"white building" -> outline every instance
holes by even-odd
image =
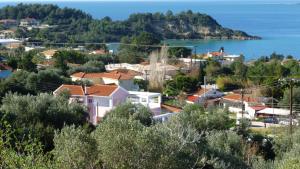
[[[24,18],[26,19],[21,19],[20,24],[19,26],[22,27],[27,27],[38,26],[40,24],[39,21],[33,18]]]
[[[257,110],[258,109],[253,107],[263,106],[265,105],[259,105],[257,99],[248,96],[244,96],[243,101],[244,106],[245,110],[243,114],[242,113],[242,95],[240,94],[229,94],[223,97],[223,103],[224,107],[228,107],[230,112],[237,113],[237,119],[241,118],[243,116],[244,118],[253,119],[255,118],[255,114]]]
[[[224,60],[228,61],[233,62],[241,58],[241,56],[239,55],[225,55],[223,56]]]
[[[52,93],[55,95],[57,95],[62,92],[66,90],[70,93],[70,102],[75,102],[75,101],[83,104],[88,107],[89,115],[89,119],[91,123],[96,124],[105,116],[107,112],[117,105],[126,101],[126,97],[128,96],[128,91],[119,86],[113,85],[96,85],[88,87],[84,87],[79,85],[62,85]]]
[[[143,92],[129,91],[120,86],[114,85],[95,85],[87,87],[84,87],[80,85],[67,85],[63,84],[57,89],[52,94],[57,95],[64,91],[68,91],[70,95],[70,102],[76,102],[80,103],[84,105],[88,108],[89,115],[89,119],[91,123],[96,124],[111,110],[118,105],[129,101],[135,104],[141,104],[148,108],[152,111],[154,115],[159,115],[161,111],[161,97],[160,93]]]
[[[161,110],[161,94],[159,93],[145,92],[129,91],[129,93],[128,100],[133,103],[136,104],[141,104],[148,108],[156,115],[160,114]]]
[[[194,104],[194,103],[201,104],[205,103],[207,100],[212,99],[220,98],[225,95],[224,94],[224,93],[217,90],[216,86],[207,85],[206,87],[202,86],[201,87],[199,90],[192,95],[187,97],[187,103]]]
[[[126,69],[131,70],[142,73],[140,77],[141,78],[145,80],[146,78],[147,80],[150,73],[151,68],[150,64],[146,63],[147,64],[135,64],[121,63],[119,64],[109,64],[105,66],[106,70],[110,71],[115,70],[122,69]],[[180,68],[172,65],[167,64],[157,63],[157,65],[155,65],[155,67],[161,69],[159,70],[165,71],[166,75],[166,78],[168,78],[177,74],[178,70],[180,70]]]
[[[265,108],[261,110],[257,112],[256,111],[257,116],[289,116],[290,114],[290,110],[286,109],[274,108]]]

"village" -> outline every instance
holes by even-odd
[[[19,168],[32,169],[212,169],[300,169],[300,146],[300,65],[298,44],[299,40],[299,5],[293,4],[286,5],[261,2],[191,1],[103,1],[25,1],[19,2],[0,2],[0,168],[11,169]]]
[[[194,83],[194,90],[170,96],[167,92],[161,90],[161,92],[153,92],[149,91],[149,82],[154,81],[163,81],[162,83],[173,80],[179,73],[188,76],[195,71],[213,61],[219,64],[223,67],[239,61],[243,61],[243,55],[228,54],[222,46],[219,51],[208,52],[203,54],[193,54],[191,49],[183,47],[173,47],[179,49],[188,51],[188,55],[182,53],[177,57],[165,60],[161,57],[161,59],[146,59],[139,63],[114,62],[113,59],[105,65],[106,72],[101,71],[85,72],[79,70],[70,74],[71,84],[61,84],[58,88],[53,91],[53,95],[58,95],[65,90],[69,92],[70,96],[70,102],[78,102],[88,108],[90,122],[95,125],[101,122],[107,112],[113,109],[120,104],[127,102],[143,105],[148,108],[153,112],[153,118],[158,121],[164,121],[175,114],[180,113],[184,105],[191,104],[196,104],[206,108],[213,107],[221,107],[228,110],[237,125],[241,118],[246,118],[252,121],[252,127],[270,127],[285,125],[289,125],[290,110],[286,108],[281,108],[277,106],[278,100],[272,97],[267,96],[257,95],[254,88],[244,88],[222,91],[216,81],[209,81],[209,75],[201,76],[202,84]],[[55,54],[65,50],[70,51],[75,51],[91,57],[98,56],[110,57],[117,55],[117,51],[108,48],[109,44],[105,44],[100,47],[96,47],[88,49],[83,45],[69,47],[63,46],[44,46],[26,41],[26,38],[22,39],[15,39],[16,27],[20,27],[27,30],[48,28],[53,26],[42,24],[37,20],[33,18],[24,18],[19,22],[10,19],[0,20],[1,25],[7,29],[0,32],[0,42],[4,51],[14,51],[23,48],[24,52],[37,51],[37,58],[35,63],[38,70],[44,70],[54,66],[56,58]],[[0,79],[6,79],[15,71],[20,71],[9,66],[5,57],[1,57],[1,64]],[[82,64],[68,62],[68,66],[75,67],[80,67]],[[294,117],[293,124],[298,125],[297,117]],[[146,84],[146,87],[141,87],[138,82]],[[283,59],[282,64],[287,61]],[[172,49],[172,45],[167,47]]]

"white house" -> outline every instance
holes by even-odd
[[[136,104],[140,104],[144,105],[144,106],[149,108],[155,115],[159,115],[161,112],[161,95],[160,93],[144,92],[133,91],[129,91],[129,93],[128,100],[133,103]]]
[[[257,112],[256,111],[257,116],[278,116],[276,117],[281,116],[289,116],[290,114],[290,110],[286,109],[274,108],[266,108],[261,110]]]
[[[257,109],[253,107],[257,106],[265,106],[263,105],[259,105],[257,99],[248,96],[244,96],[243,101],[245,109],[243,110],[245,110],[244,114],[241,114],[242,110],[242,95],[240,94],[229,94],[223,97],[223,104],[225,108],[227,106],[231,112],[237,113],[237,117],[238,119],[242,117],[251,119],[255,118],[255,114],[257,110]]]
[[[141,73],[140,78],[145,79],[147,79],[150,74],[150,71],[152,68],[149,63],[139,64],[132,64],[124,63],[120,63],[118,64],[109,64],[105,66],[106,70],[111,71],[121,69],[126,69],[135,71]],[[167,64],[157,63],[155,66],[155,67],[161,69],[159,70],[165,71],[166,75],[166,77],[168,76],[172,76],[176,75],[178,70],[180,70],[180,68],[172,65]]]
[[[179,58],[178,60],[186,64],[186,65],[190,65],[191,63],[194,64],[198,64],[198,65],[202,63],[206,63],[208,61],[204,59],[187,58]]]
[[[241,58],[241,56],[239,55],[225,55],[223,56],[224,60],[226,60],[232,62],[233,62]]]
[[[272,108],[268,107],[262,102],[260,98],[253,98],[248,96],[244,96],[244,114],[241,114],[242,110],[242,96],[239,94],[230,94],[223,97],[223,102],[224,106],[228,106],[229,110],[232,112],[237,113],[237,117],[238,119],[242,117],[250,119],[254,119],[258,117],[263,117],[276,116],[276,117],[289,115],[289,110],[276,108]]]
[[[214,52],[208,52],[206,56],[204,58],[206,59],[210,58],[214,60],[222,60],[224,55],[225,55],[224,51],[216,51]]]
[[[79,85],[67,85],[63,84],[57,89],[52,94],[57,95],[64,91],[68,91],[70,94],[70,102],[76,102],[80,103],[84,105],[88,108],[89,115],[89,119],[92,124],[97,124],[106,114],[108,112],[118,105],[127,101],[129,101],[135,104],[141,104],[148,108],[152,111],[154,115],[159,115],[161,110],[161,97],[160,93],[143,92],[129,91],[120,86],[114,85],[101,85],[99,84],[87,87]]]
[[[140,75],[139,73],[131,70],[115,70],[110,72],[96,73],[85,73],[81,72],[75,73],[70,76],[73,82],[74,81],[79,81],[86,80],[91,82],[94,84],[113,84],[121,86],[127,90],[137,90],[139,89],[138,85],[134,83],[134,81],[135,77]]]
[[[39,25],[39,21],[33,18],[24,18],[26,19],[21,19],[20,24],[19,26],[22,27],[27,27],[38,26]]]
[[[190,104],[196,103],[201,104],[205,103],[206,100],[220,98],[225,95],[224,94],[224,93],[219,91],[215,88],[211,86],[207,86],[209,87],[202,87],[196,92],[192,95],[187,97],[187,103],[192,103]]]
[[[114,107],[119,104],[125,102],[128,95],[128,91],[123,88],[119,86],[113,85],[96,85],[88,87],[84,87],[79,85],[62,85],[52,93],[55,95],[59,95],[58,94],[65,90],[69,92],[70,94],[70,102],[74,102],[75,101],[83,104],[88,107],[89,115],[89,119],[91,123],[96,124],[105,116],[107,112],[111,110]]]

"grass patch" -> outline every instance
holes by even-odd
[[[281,137],[285,135],[286,135],[289,130],[290,129],[286,126],[282,126],[284,127],[277,127],[261,128],[251,128],[250,131],[252,133],[263,135],[275,136],[276,137]]]

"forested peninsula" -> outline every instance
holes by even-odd
[[[151,33],[157,38],[161,40],[166,39],[232,39],[243,40],[260,39],[260,37],[250,35],[245,32],[222,27],[215,19],[208,15],[199,13],[195,13],[189,10],[174,15],[170,10],[165,13],[139,13],[131,14],[127,20],[117,21],[118,20],[113,20],[109,17],[105,17],[101,19],[95,19],[90,15],[80,10],[69,8],[61,8],[56,5],[48,4],[19,4],[15,6],[6,6],[0,9],[0,19],[13,19],[17,21],[26,18],[33,18],[37,20],[42,24],[50,25],[51,26],[43,29],[33,29],[29,30],[21,27],[16,27],[16,34],[18,38],[29,37],[29,40],[34,41],[51,42],[76,43],[81,42],[85,43],[90,42],[116,42],[120,41],[122,37],[126,36],[130,37],[145,32]]]

